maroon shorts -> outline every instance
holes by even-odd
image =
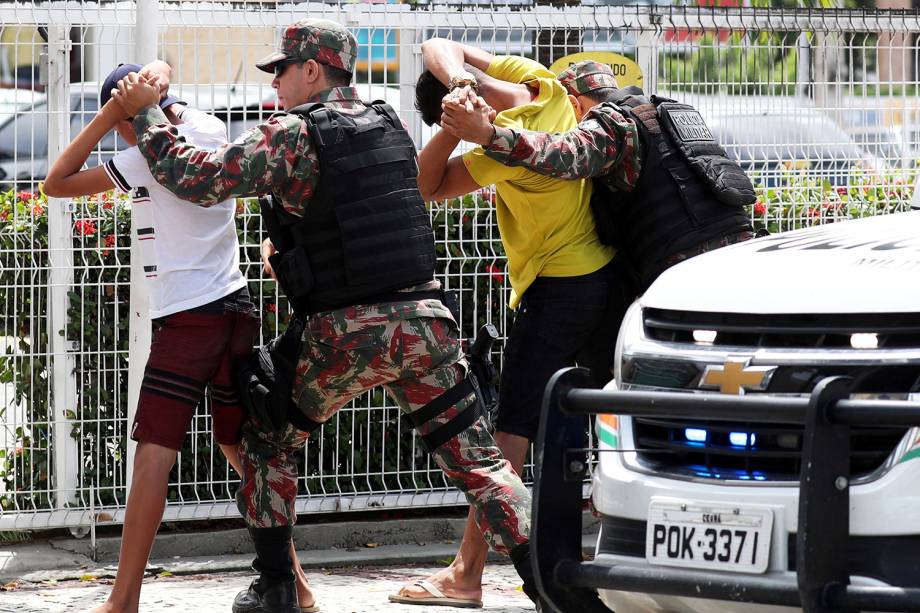
[[[216,440],[222,444],[235,444],[240,442],[244,411],[233,377],[233,365],[236,360],[248,355],[258,338],[259,322],[254,313],[227,309],[219,313],[201,313],[198,309],[179,312],[156,321],[150,355],[146,367],[137,410],[131,434],[133,440],[153,443],[177,450],[181,448],[197,406],[202,399],[206,387],[210,382],[213,429]]]

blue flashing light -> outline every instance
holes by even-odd
[[[747,447],[749,443],[751,447],[754,446],[756,439],[756,433],[736,432],[731,432],[729,435],[729,442],[736,447]]]
[[[686,428],[684,433],[687,441],[698,443],[705,443],[708,437],[708,433],[705,429],[691,428]]]

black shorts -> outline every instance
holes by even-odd
[[[516,312],[513,325],[504,349],[499,394],[499,407],[496,427],[499,431],[524,437],[532,441],[536,436],[544,390],[550,377],[560,369],[575,365],[584,366],[591,371],[593,383],[599,387],[610,381],[617,333],[626,309],[636,296],[626,269],[617,257],[612,262],[594,273],[573,277],[538,277],[526,291]]]

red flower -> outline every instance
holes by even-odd
[[[104,242],[105,240],[105,246],[110,248],[115,246],[116,242],[116,238],[114,234],[110,234],[105,237]]]
[[[77,233],[86,236],[91,236],[95,234],[97,230],[95,225],[93,221],[89,220],[77,220],[74,225]]]
[[[26,201],[31,200],[36,198],[36,194],[32,192],[26,191],[22,191],[16,194],[19,200]]]
[[[495,282],[500,283],[504,283],[504,277],[505,273],[501,268],[494,264],[486,264],[486,270],[490,275]]]
[[[756,216],[764,216],[766,213],[766,207],[763,203],[758,200],[754,205],[753,211]]]
[[[835,189],[839,195],[847,195],[848,191],[848,188],[844,186],[839,186]]]
[[[40,202],[37,202],[33,205],[32,210],[33,216],[39,216],[43,215],[45,211],[44,208]]]
[[[266,306],[266,310],[274,314],[277,310],[277,306],[276,304],[272,302],[273,303],[267,303]]]
[[[822,213],[820,208],[816,207],[810,207],[807,212],[808,215],[812,217],[820,217]]]
[[[5,210],[4,211],[0,211],[0,220],[4,221],[8,220],[10,216],[10,212]]]

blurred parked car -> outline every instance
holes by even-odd
[[[0,124],[18,111],[38,102],[44,100],[46,94],[29,89],[15,88],[0,88]]]
[[[878,159],[885,168],[893,170],[908,170],[916,168],[920,162],[920,135],[910,123],[900,124],[892,123],[890,115],[894,115],[888,108],[878,109],[846,109],[841,114],[841,123],[849,136],[865,151]]]
[[[0,184],[3,188],[32,189],[46,176],[48,169],[48,138],[49,116],[47,100],[41,98],[0,122]],[[246,129],[259,123],[278,110],[276,92],[268,85],[206,84],[174,86],[171,91],[189,105],[212,113],[227,123],[230,140],[235,139]],[[94,83],[79,83],[71,86],[70,97],[70,138],[74,137],[98,111],[98,85]],[[104,137],[86,163],[89,168],[107,162],[119,150],[126,148],[126,144],[112,131]],[[359,94],[366,100],[385,100],[398,110],[400,105],[399,88],[380,85],[356,84]]]
[[[717,140],[721,143],[732,158],[737,160],[757,185],[772,187],[782,184],[791,170],[808,178],[824,180],[835,186],[845,185],[856,168],[876,170],[877,162],[872,155],[862,150],[846,132],[824,113],[801,100],[783,97],[739,96],[697,96],[693,97],[674,95],[678,100],[692,104],[700,111]]]

